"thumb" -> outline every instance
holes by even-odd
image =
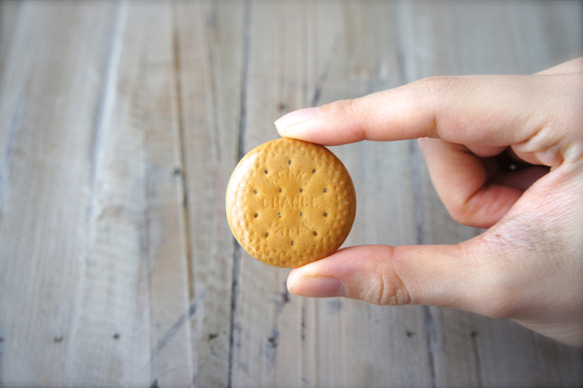
[[[341,250],[326,258],[293,270],[288,277],[288,288],[291,293],[302,296],[319,297],[341,296],[381,305],[393,305],[418,304],[453,307],[493,317],[499,317],[504,315],[499,302],[506,298],[496,294],[500,288],[495,283],[498,277],[493,264],[482,255],[468,254],[480,247],[480,236],[463,243],[454,245],[392,246],[371,245],[352,247]]]

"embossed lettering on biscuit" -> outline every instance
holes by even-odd
[[[349,174],[338,158],[323,146],[291,139],[278,139],[259,146],[248,153],[235,168],[228,185],[226,207],[228,221],[234,235],[243,248],[252,256],[271,265],[283,267],[297,267],[330,255],[340,247],[346,238],[353,224],[356,207],[355,191]]]

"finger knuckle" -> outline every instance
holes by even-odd
[[[371,303],[379,305],[403,305],[411,303],[411,297],[404,283],[394,268],[384,265],[382,266],[377,266],[374,270],[367,287],[364,291],[363,299]]]
[[[475,227],[487,227],[491,226],[490,219],[500,212],[499,207],[497,207],[498,202],[492,201],[487,203],[484,199],[488,192],[488,187],[484,186],[473,192],[467,192],[463,190],[459,190],[455,196],[450,196],[446,203],[447,210],[453,219],[457,222],[463,225]]]
[[[368,117],[367,110],[362,108],[361,98],[342,100],[329,104],[330,108],[335,110],[335,116],[344,118],[346,121],[346,126],[350,131],[354,132],[354,137],[360,139],[366,139],[366,130],[362,123],[367,123]]]
[[[416,95],[420,109],[432,111],[435,122],[433,126],[435,133],[430,137],[440,137],[440,126],[443,121],[451,121],[451,118],[444,116],[442,107],[447,96],[451,94],[455,90],[459,88],[460,81],[459,77],[449,76],[433,76],[416,81],[411,84]]]
[[[442,100],[445,95],[455,89],[458,82],[458,77],[450,76],[431,76],[433,77],[424,78],[415,82],[412,84],[420,98],[434,103]]]
[[[459,204],[450,204],[447,209],[453,220],[460,224],[468,226],[472,226],[474,223],[473,211],[467,207],[463,206]]]
[[[328,103],[320,107],[320,110],[329,111],[335,115],[343,117],[352,117],[358,115],[358,99],[348,99],[344,100],[339,100],[334,102]]]

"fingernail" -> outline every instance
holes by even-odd
[[[325,276],[304,276],[291,286],[289,290],[292,294],[309,297],[328,297],[345,296],[345,288],[343,283],[339,279]]]
[[[284,132],[291,127],[307,120],[314,116],[317,113],[318,109],[317,107],[311,107],[293,111],[281,117],[274,123],[278,130]]]

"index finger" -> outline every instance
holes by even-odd
[[[433,77],[403,86],[354,99],[337,101],[315,108],[309,108],[289,113],[275,122],[280,135],[327,145],[336,145],[365,140],[390,141],[427,137],[440,138],[449,142],[469,145],[474,144],[485,146],[504,146],[524,142],[553,117],[541,111],[541,106],[556,105],[556,100],[549,89],[547,76],[518,76],[495,75],[489,76]]]

